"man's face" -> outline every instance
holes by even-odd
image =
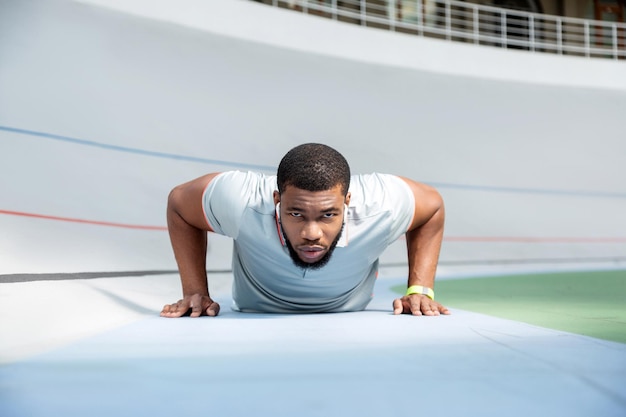
[[[327,263],[341,235],[344,216],[344,205],[349,203],[350,194],[344,198],[340,184],[330,190],[313,192],[300,189],[293,186],[287,186],[281,196],[278,192],[274,192],[274,200],[276,204],[280,201],[280,221],[292,259],[296,265],[306,268],[319,268]]]

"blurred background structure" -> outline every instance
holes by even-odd
[[[447,202],[448,220],[440,267],[459,273],[516,267],[523,269],[615,267],[626,260],[626,212],[624,116],[626,105],[626,68],[623,60],[588,57],[562,50],[562,54],[486,46],[479,42],[456,42],[381,29],[339,21],[347,6],[330,2],[273,2],[280,7],[249,1],[115,1],[6,1],[1,2],[0,125],[2,171],[0,274],[175,269],[165,229],[164,210],[168,191],[176,184],[211,171],[230,169],[256,169],[271,173],[286,150],[305,141],[323,141],[345,153],[355,172],[383,171],[403,175],[437,186]],[[209,269],[228,270],[230,245],[217,236],[211,249]],[[385,266],[404,266],[403,241],[386,253]],[[316,7],[335,13],[324,18],[313,14]],[[407,2],[390,3],[407,11]]]
[[[541,52],[621,59],[626,58],[624,16],[625,4],[623,0],[510,0],[461,1],[451,0],[256,0],[263,3],[369,27],[373,27],[443,39]]]

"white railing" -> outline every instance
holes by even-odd
[[[539,14],[499,8],[452,0],[256,0],[276,7],[287,8],[336,20],[394,31],[463,42],[539,52],[599,58],[626,59],[626,24]]]

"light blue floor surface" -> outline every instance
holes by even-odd
[[[49,352],[0,368],[1,389],[0,416],[78,416],[207,414],[225,416],[380,416],[398,413],[416,415],[424,414],[494,416],[562,415],[573,416],[623,416],[626,409],[626,345],[589,338],[453,309],[451,316],[429,317],[391,316],[389,306],[393,296],[386,286],[400,281],[386,278],[379,282],[378,294],[368,311],[360,313],[291,316],[235,313],[226,308],[220,318],[172,319],[150,317]]]

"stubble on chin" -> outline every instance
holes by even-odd
[[[296,250],[286,236],[284,236],[285,243],[288,249],[291,258],[294,264],[299,267],[303,269],[317,270],[325,266],[329,262],[336,247],[340,239],[343,232],[343,224],[339,233],[331,244],[328,250],[324,256],[319,260],[315,262],[311,263],[304,262],[298,255]]]

